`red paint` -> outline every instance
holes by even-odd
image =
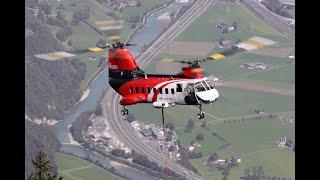
[[[187,65],[183,67],[182,70],[181,74],[182,74],[192,79],[196,79],[203,78],[203,69],[201,68],[191,68],[191,67]]]
[[[110,49],[109,52],[109,63],[108,61],[109,67],[110,69],[114,69],[130,71],[136,69],[138,66],[131,53],[131,52],[126,49],[117,48],[115,49]]]

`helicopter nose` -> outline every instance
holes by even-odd
[[[219,97],[219,93],[216,89],[212,89],[212,97],[213,97],[212,101],[216,101]]]

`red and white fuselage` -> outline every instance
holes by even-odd
[[[141,70],[138,66],[131,53],[127,49],[121,48],[109,49],[109,83],[114,90],[122,96],[120,104],[125,106],[140,103],[153,103],[154,108],[160,106],[166,107],[170,104],[191,105],[197,105],[203,103],[210,103],[215,101],[220,96],[214,86],[214,82],[203,76],[201,67],[197,68],[188,66],[184,66],[181,72],[175,75],[155,74],[148,74]]]

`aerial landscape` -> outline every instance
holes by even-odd
[[[214,179],[221,180],[250,179],[295,179],[295,0],[85,0],[25,0],[25,178],[36,179],[37,165],[47,158],[53,174],[67,180],[108,179]]]

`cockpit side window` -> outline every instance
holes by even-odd
[[[201,83],[196,84],[198,83],[196,83],[195,87],[196,91],[200,92],[205,91],[206,91],[206,90],[203,84]]]
[[[209,87],[205,81],[201,81],[203,85],[204,85],[207,90],[211,90],[210,89]]]

